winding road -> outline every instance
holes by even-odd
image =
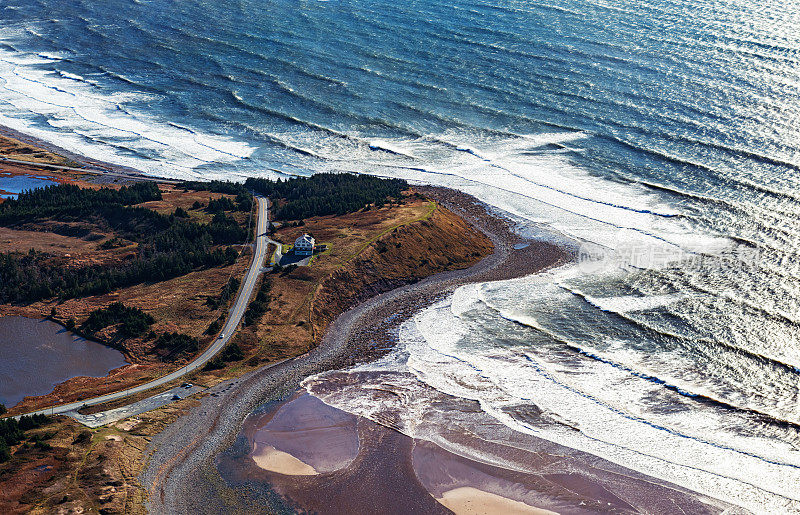
[[[229,313],[228,318],[220,334],[207,349],[194,360],[183,367],[157,379],[135,387],[92,398],[47,408],[28,413],[25,415],[42,414],[60,414],[86,407],[120,399],[146,391],[168,383],[194,371],[203,366],[225,347],[232,337],[240,323],[249,301],[254,291],[258,277],[263,269],[267,250],[270,240],[267,235],[269,202],[267,198],[261,197],[255,197],[257,204],[257,218],[255,247],[252,261],[239,292]]]

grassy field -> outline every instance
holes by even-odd
[[[6,135],[0,134],[0,155],[10,159],[66,166],[75,166],[72,161],[62,156],[37,147]]]

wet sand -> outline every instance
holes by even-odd
[[[472,515],[492,513],[510,515],[547,515],[556,513],[540,509],[487,492],[471,487],[461,487],[443,493],[442,498],[437,498],[438,501],[457,515]]]
[[[730,506],[584,453],[526,435],[505,433],[498,426],[497,441],[483,440],[470,431],[454,426],[447,438],[484,456],[499,456],[508,461],[505,466],[474,460],[447,450],[430,441],[410,438],[382,425],[331,408],[309,394],[301,393],[247,420],[242,433],[247,441],[222,455],[218,468],[227,483],[239,492],[247,491],[254,500],[253,491],[261,489],[260,496],[278,495],[292,510],[330,514],[369,513],[445,513],[449,510],[459,514],[496,513],[595,513],[599,512],[720,513]],[[334,452],[346,432],[358,438],[358,453],[348,465],[325,473],[307,474],[296,468],[262,467],[258,459],[263,441],[287,443],[295,433],[302,440],[305,433],[325,428],[327,420],[351,420],[347,425],[336,424],[337,430],[328,434],[317,432],[311,450],[298,441],[285,454],[310,468],[310,454]],[[452,398],[457,409],[474,411],[476,424],[497,424],[473,402]],[[269,440],[277,421],[283,432],[276,440]]]
[[[251,426],[257,429],[250,435],[254,446],[253,459],[260,468],[291,475],[301,475],[286,468],[280,470],[281,465],[304,471],[302,475],[309,475],[332,472],[343,469],[350,465],[358,454],[359,444],[357,433],[357,418],[351,415],[326,405],[311,395],[299,395],[283,405],[274,413],[261,417]]]

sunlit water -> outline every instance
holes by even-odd
[[[124,0],[6,0],[0,10],[0,122],[85,154],[169,177],[235,178],[334,171],[363,172],[449,186],[464,190],[518,218],[522,229],[583,245],[584,253],[607,259],[524,279],[462,288],[453,298],[422,313],[404,326],[398,351],[376,367],[401,373],[410,404],[405,431],[431,407],[422,385],[480,402],[484,409],[510,427],[582,449],[640,470],[754,509],[799,510],[800,284],[796,250],[800,237],[800,11],[793,2],[564,0],[494,2],[291,2]],[[352,386],[326,400],[354,412],[372,414],[360,387]],[[559,423],[535,428],[525,415],[534,404]]]

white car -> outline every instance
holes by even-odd
[[[219,337],[219,339],[223,339],[225,335],[224,333],[221,333]]]

